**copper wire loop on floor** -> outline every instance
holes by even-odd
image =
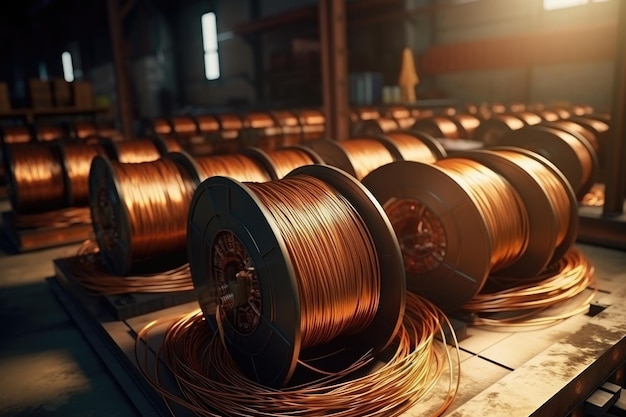
[[[550,325],[578,314],[586,313],[597,292],[593,264],[577,249],[571,248],[559,261],[549,267],[532,282],[524,281],[514,278],[491,276],[484,290],[463,307],[465,311],[475,313],[471,324],[499,327],[530,327]],[[563,307],[554,311],[547,311],[551,307],[559,305]],[[591,287],[587,294],[582,294]]]
[[[182,316],[151,322],[138,333],[135,345],[135,358],[141,372],[162,397],[172,413],[175,403],[199,415],[206,416],[321,416],[351,417],[372,416],[398,416],[422,401],[428,400],[429,408],[419,415],[441,416],[453,401],[459,388],[460,368],[459,349],[452,326],[446,317],[435,305],[409,292],[402,325],[384,359],[363,358],[340,371],[299,385],[278,389],[269,388],[250,380],[241,373],[229,355],[218,334],[211,333],[200,311],[196,310]],[[155,345],[151,335],[162,325],[168,326],[161,344]],[[375,360],[379,364],[366,374],[358,370]],[[176,390],[168,382],[171,378],[175,378]],[[446,342],[454,345],[457,349],[448,349]],[[150,358],[153,351],[157,359]]]

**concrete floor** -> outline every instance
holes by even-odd
[[[136,416],[138,412],[118,385],[106,367],[94,352],[52,293],[45,278],[54,275],[52,259],[71,256],[75,253],[77,245],[72,245],[22,254],[12,254],[4,250],[0,251],[0,328],[4,332],[0,338],[0,416]],[[580,245],[604,277],[621,281],[626,278],[626,256],[624,252],[586,245]],[[0,211],[9,209],[8,201],[0,201]]]

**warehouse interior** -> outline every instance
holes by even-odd
[[[405,416],[626,416],[626,88],[626,1],[614,0],[13,0],[0,4],[0,325],[0,416],[270,415]]]

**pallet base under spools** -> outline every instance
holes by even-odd
[[[613,216],[605,216],[603,213],[603,207],[583,206],[579,207],[579,226],[577,240],[581,242],[604,246],[624,250],[626,250],[626,201],[624,205],[624,210],[621,214]]]
[[[186,303],[196,300],[196,296],[195,291],[185,291],[161,293],[134,293],[115,295],[105,295],[99,296],[90,294],[86,289],[84,289],[72,273],[72,262],[76,262],[74,257],[68,258],[61,258],[53,260],[56,275],[66,288],[72,291],[80,299],[85,303],[100,303],[118,320],[123,320],[161,310]]]
[[[10,250],[16,252],[24,252],[77,243],[88,239],[92,231],[92,227],[91,223],[83,222],[64,225],[54,225],[42,227],[28,228],[22,228],[17,226],[18,220],[17,215],[13,212],[2,212],[2,223],[4,231],[10,245]]]

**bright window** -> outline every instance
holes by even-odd
[[[544,10],[552,10],[578,6],[590,3],[597,3],[604,2],[610,0],[543,0],[543,4]]]
[[[70,82],[74,81],[74,71],[72,62],[72,58],[70,52],[64,51],[61,56],[63,71],[64,78],[66,82]]]
[[[202,15],[201,24],[202,22],[202,31],[204,55],[205,75],[208,80],[214,80],[220,78],[219,57],[218,50],[217,33],[215,13],[209,12]]]

